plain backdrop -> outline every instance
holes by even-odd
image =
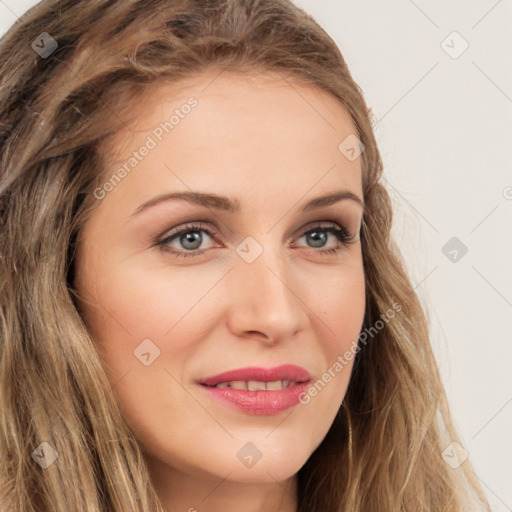
[[[406,260],[409,273],[429,319],[433,346],[463,444],[495,512],[512,511],[512,375],[512,227],[512,4],[510,0],[443,1],[439,0],[295,0],[296,4],[310,13],[338,44],[375,117],[374,129],[385,166],[384,177],[393,202],[395,217],[393,231]],[[0,0],[0,29],[1,35],[29,8],[38,2],[27,0]]]

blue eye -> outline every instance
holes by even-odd
[[[212,233],[201,224],[188,224],[171,232],[163,239],[155,244],[162,250],[181,257],[198,256],[203,253],[206,249],[198,250],[203,241],[203,237],[200,233],[206,233],[212,238]],[[177,239],[185,250],[186,251],[177,250],[169,245],[173,240]]]
[[[217,231],[206,228],[203,224],[197,223],[191,223],[170,232],[163,239],[156,241],[155,246],[161,250],[170,253],[179,257],[193,257],[202,255],[207,249],[199,249],[203,242],[204,238],[202,233],[206,233],[208,237],[213,238]],[[304,232],[300,238],[306,237],[313,245],[308,246],[311,249],[320,249],[314,252],[326,255],[332,255],[341,251],[348,245],[356,241],[356,234],[352,234],[337,224],[331,224],[327,226],[318,225]],[[333,235],[337,241],[336,247],[327,249],[321,249],[328,243],[329,235]],[[176,240],[181,245],[181,249],[177,249],[170,244]],[[297,247],[294,242],[293,247]]]
[[[331,234],[335,236],[337,240],[336,247],[328,249],[322,249],[318,251],[321,254],[335,254],[344,249],[347,245],[355,242],[355,234],[348,233],[345,229],[337,225],[330,225],[328,226],[317,226],[305,232],[300,238],[305,237],[311,237],[310,239],[313,243],[312,248],[319,247],[323,247],[328,240],[328,235]],[[320,243],[320,245],[316,244]]]

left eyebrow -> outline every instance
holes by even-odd
[[[175,200],[182,200],[203,206],[226,211],[230,213],[236,213],[241,211],[241,205],[239,199],[232,199],[227,197],[209,193],[195,192],[174,192],[157,196],[140,205],[130,216],[133,216],[143,211],[160,203]],[[342,200],[353,200],[364,209],[365,205],[362,199],[350,191],[346,190],[341,190],[314,198],[302,206],[299,211],[301,213],[329,206]]]
[[[342,200],[352,200],[359,204],[364,212],[365,206],[364,201],[355,194],[350,191],[346,190],[341,190],[326,195],[320,196],[311,200],[304,205],[300,208],[299,212],[305,212],[316,209],[330,206],[331,205]]]

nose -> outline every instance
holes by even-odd
[[[307,297],[302,296],[303,290],[294,278],[293,270],[284,255],[277,250],[273,251],[266,247],[256,260],[249,263],[241,257],[236,258],[235,267],[229,274],[230,304],[228,319],[228,325],[231,332],[238,337],[255,337],[269,343],[275,343],[293,336],[307,326],[309,321],[307,303]]]

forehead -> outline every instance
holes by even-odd
[[[131,123],[112,138],[105,153],[108,159],[107,177],[129,159],[132,154],[151,140],[151,150],[139,161],[120,186],[128,193],[130,188],[140,198],[142,190],[152,193],[161,193],[162,185],[180,189],[185,187],[235,195],[242,187],[255,193],[262,183],[272,184],[279,189],[285,189],[300,197],[318,183],[321,191],[343,184],[361,196],[361,173],[360,158],[351,161],[339,150],[340,142],[358,133],[350,115],[341,102],[331,94],[315,86],[300,84],[276,73],[252,74],[208,72],[173,83],[162,83],[148,89],[133,106]]]

